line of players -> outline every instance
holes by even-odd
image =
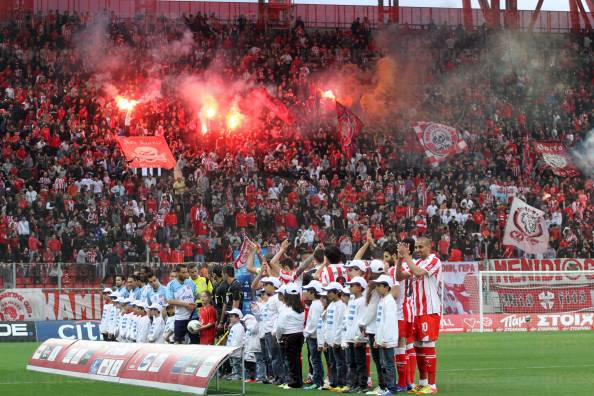
[[[346,266],[342,264],[339,250],[334,246],[326,248],[323,261],[314,259],[311,265],[314,267],[313,280],[303,287],[303,297],[309,308],[303,332],[308,350],[312,384],[303,389],[308,390],[328,390],[341,393],[360,393],[389,395],[402,392],[417,394],[437,394],[435,345],[438,337],[441,315],[440,283],[441,279],[441,260],[431,253],[431,242],[428,238],[409,239],[397,244],[389,242],[384,244],[382,260],[360,261],[372,241],[369,235],[366,243]],[[255,281],[252,286],[256,288],[263,287],[267,296],[262,308],[262,320],[268,323],[273,330],[283,326],[282,322],[284,287],[293,287],[293,283],[283,286],[283,278],[291,280],[291,268],[283,268],[285,277],[265,277]],[[365,358],[368,345],[378,374],[378,386],[372,390],[368,389],[369,368]],[[291,364],[288,355],[276,360],[272,355],[272,370]],[[327,364],[328,382],[324,383],[324,370],[321,357],[323,353]],[[269,349],[283,354],[284,348],[277,348],[273,345]],[[419,383],[415,386],[414,381],[417,367],[419,371]],[[282,373],[274,372],[275,379],[282,378]],[[413,251],[418,260],[412,260]]]
[[[430,252],[430,240],[423,237],[398,244],[384,243],[383,260],[361,261],[361,257],[372,242],[369,236],[367,241],[357,254],[354,260],[345,265],[341,263],[341,254],[335,246],[326,248],[322,259],[315,251],[308,266],[295,271],[288,267],[282,269],[282,276],[268,276],[267,266],[255,279],[252,286],[262,292],[258,302],[252,305],[253,314],[244,316],[238,308],[226,312],[230,321],[227,345],[243,346],[250,379],[263,369],[255,369],[267,360],[268,367],[263,370],[272,374],[276,385],[286,387],[301,387],[301,379],[290,381],[289,376],[294,379],[297,355],[289,351],[301,351],[301,345],[305,342],[308,351],[312,382],[305,390],[323,389],[343,393],[392,394],[406,391],[416,394],[437,394],[435,345],[439,331],[441,308],[440,291],[441,261]],[[162,314],[159,303],[148,306],[142,302],[123,298],[107,288],[105,293],[113,301],[102,326],[109,339],[124,342],[172,342],[174,330],[174,311],[172,305],[166,306],[166,314]],[[368,344],[378,375],[378,387],[368,391],[369,368],[365,357]],[[239,379],[240,355],[232,357],[233,372],[230,378]],[[303,272],[312,280],[302,287],[297,286],[296,272]],[[309,307],[307,320],[298,306],[302,298]],[[321,357],[323,353],[326,357],[328,382],[324,384],[324,370]],[[300,339],[287,338],[287,327],[301,335]],[[417,366],[419,371],[419,383],[415,386],[414,381]],[[258,375],[262,382],[267,383],[269,378]],[[414,250],[418,260],[411,258]],[[208,293],[202,299],[209,301]]]

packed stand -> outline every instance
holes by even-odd
[[[96,72],[82,72],[85,61],[75,49],[74,39],[96,16],[54,13],[7,22],[1,30],[0,71],[3,92],[0,106],[2,215],[0,219],[0,261],[24,263],[74,262],[81,265],[105,262],[112,280],[120,263],[150,260],[163,263],[194,261],[230,262],[245,233],[274,253],[288,237],[295,258],[308,253],[319,243],[335,243],[348,260],[363,243],[368,229],[377,242],[428,235],[440,257],[454,261],[517,256],[523,253],[500,243],[511,197],[518,196],[547,212],[552,245],[546,257],[594,257],[592,227],[594,198],[591,179],[555,177],[535,153],[527,149],[526,139],[561,140],[570,147],[580,142],[594,121],[592,101],[591,37],[570,35],[519,37],[532,47],[535,58],[517,55],[510,70],[494,67],[500,58],[509,55],[501,45],[490,45],[506,33],[483,31],[469,33],[431,25],[419,31],[400,26],[395,32],[393,50],[403,58],[421,54],[430,71],[409,99],[416,105],[407,113],[397,114],[390,126],[368,126],[356,141],[357,151],[351,160],[343,156],[333,121],[321,119],[290,128],[272,115],[262,120],[265,126],[240,136],[202,137],[184,105],[163,85],[164,94],[138,106],[129,124],[96,84]],[[349,63],[369,71],[383,53],[364,22],[355,22],[349,31],[309,32],[299,22],[291,31],[266,34],[262,26],[241,18],[232,24],[223,24],[214,16],[197,15],[178,20],[120,20],[110,16],[109,39],[115,48],[124,44],[137,50],[110,82],[129,94],[142,91],[153,60],[143,51],[155,42],[178,40],[189,27],[193,35],[193,52],[173,62],[160,64],[157,75],[216,69],[228,77],[273,87],[277,96],[290,107],[297,120],[320,107],[319,72],[337,72]],[[175,172],[144,176],[130,170],[112,137],[123,135],[164,135],[178,161]],[[428,166],[408,123],[421,118],[458,126],[470,149],[436,168]],[[35,282],[60,275],[41,268],[33,273]]]

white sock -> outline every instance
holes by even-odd
[[[428,385],[428,379],[420,379],[419,381],[419,385],[425,386]]]

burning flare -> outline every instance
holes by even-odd
[[[203,103],[203,105],[202,112],[206,119],[212,119],[216,116],[218,108],[218,105],[215,99],[211,96],[206,96]]]
[[[234,130],[241,126],[242,123],[245,117],[244,115],[240,113],[237,107],[233,106],[230,110],[226,117],[226,124],[228,129],[230,130]]]
[[[131,112],[138,103],[138,101],[136,100],[128,99],[124,97],[118,95],[115,99],[117,107],[122,111]]]
[[[336,101],[336,98],[332,90],[327,90],[322,92],[321,96],[324,98],[330,99]]]

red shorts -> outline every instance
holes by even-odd
[[[413,324],[404,320],[399,320],[398,323],[398,332],[399,338],[407,338],[407,339],[411,336],[412,332],[412,326]]]
[[[439,333],[440,323],[441,318],[439,314],[431,314],[427,315],[415,316],[413,327],[413,331],[415,336],[415,341],[422,341],[426,342],[437,341]]]

